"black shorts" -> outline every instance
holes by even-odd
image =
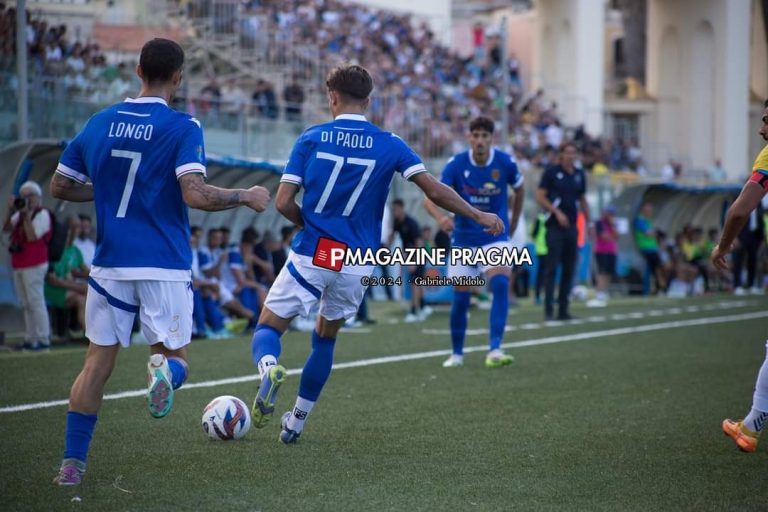
[[[661,260],[658,251],[644,251],[642,253],[645,258],[647,263],[652,271],[655,271],[658,266],[661,265]]]
[[[607,274],[611,276],[616,276],[616,261],[617,259],[615,254],[596,253],[595,255],[598,269],[598,272],[602,274]]]

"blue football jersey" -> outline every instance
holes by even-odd
[[[355,114],[338,115],[334,121],[309,128],[297,139],[280,181],[298,185],[304,188],[301,210],[305,228],[295,236],[292,246],[295,253],[313,257],[319,238],[323,237],[344,243],[352,249],[378,248],[380,244],[382,218],[392,178],[396,172],[408,179],[426,170],[419,156],[400,138],[369,123],[364,116]]]
[[[120,103],[95,114],[65,149],[55,172],[80,183],[92,182],[97,219],[97,246],[93,263],[95,267],[189,270],[192,263],[188,211],[177,180],[186,173],[206,173],[203,133],[199,122],[190,115],[172,110],[161,97],[141,97]],[[146,272],[135,271],[147,279]],[[120,275],[131,276],[129,271]]]
[[[471,219],[457,215],[454,222],[453,245],[460,247],[477,247],[498,241],[509,240],[508,197],[507,184],[516,189],[523,185],[523,178],[512,156],[496,149],[492,149],[487,164],[481,167],[474,162],[470,151],[459,153],[449,160],[441,175],[441,181],[452,188],[466,201],[481,211],[497,214],[505,223],[505,230],[498,235],[494,236],[484,231],[484,227]]]

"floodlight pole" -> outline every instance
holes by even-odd
[[[509,151],[509,136],[508,132],[509,126],[509,114],[507,100],[509,94],[510,82],[507,51],[508,45],[507,22],[506,15],[501,19],[500,36],[500,53],[501,59],[500,64],[502,76],[501,83],[501,118],[500,141],[501,149],[505,151]]]
[[[17,76],[18,87],[17,118],[18,140],[21,142],[26,141],[28,136],[28,96],[27,63],[26,22],[26,0],[17,0],[16,15]]]

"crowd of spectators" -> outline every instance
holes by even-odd
[[[591,137],[582,126],[565,127],[556,103],[546,100],[544,90],[528,91],[521,79],[520,62],[513,53],[504,61],[500,34],[493,28],[478,22],[472,29],[473,51],[465,57],[440,43],[425,21],[415,22],[413,17],[337,0],[244,0],[237,11],[216,10],[205,0],[187,2],[189,17],[213,17],[215,30],[234,31],[238,23],[246,45],[265,46],[266,62],[285,65],[293,76],[292,84],[286,85],[281,98],[286,119],[301,119],[291,109],[290,104],[303,104],[306,89],[323,92],[325,72],[338,62],[355,62],[369,67],[377,87],[368,114],[373,122],[399,134],[426,158],[448,156],[464,148],[468,120],[481,114],[500,120],[502,108],[508,110],[510,140],[501,143],[512,145],[521,167],[546,167],[552,164],[561,143],[573,141],[581,151],[585,168],[597,175],[606,174],[611,170],[626,170],[642,176],[659,174],[660,170],[647,171],[637,138],[617,139]],[[279,98],[271,84],[257,84],[251,99],[251,110],[264,117],[277,118]],[[230,102],[233,110],[247,101],[245,93],[228,95],[213,81],[202,90],[205,95],[217,89],[215,100],[223,105]],[[509,90],[502,90],[505,73],[508,77]]]
[[[65,98],[70,101],[81,101],[100,105],[117,101],[139,88],[133,72],[133,65],[124,63],[109,63],[98,44],[81,42],[69,33],[67,25],[62,24],[56,25],[50,24],[42,17],[35,17],[27,10],[26,43],[30,78],[33,85],[32,96],[37,94]],[[16,8],[0,3],[0,83],[7,89],[17,89],[16,68]]]
[[[284,66],[285,83],[276,85],[265,78],[255,80],[243,78],[190,77],[189,84],[204,84],[184,90],[185,99],[177,105],[216,125],[237,131],[242,113],[270,120],[281,119],[299,123],[305,120],[307,90],[324,91],[324,73],[338,62],[358,62],[369,67],[377,87],[368,113],[373,122],[401,135],[426,158],[448,156],[464,148],[467,120],[482,114],[500,120],[502,108],[508,110],[510,140],[505,142],[512,146],[523,172],[532,167],[545,168],[554,162],[561,143],[574,141],[581,152],[584,168],[599,177],[614,169],[635,172],[640,176],[659,175],[669,181],[679,181],[683,165],[673,160],[655,172],[647,170],[637,138],[618,139],[591,137],[582,126],[564,127],[557,104],[546,99],[544,90],[526,91],[520,75],[520,63],[512,53],[504,62],[499,33],[479,22],[473,27],[471,55],[463,56],[441,44],[425,22],[414,23],[412,17],[336,0],[244,0],[237,10],[225,11],[207,0],[185,2],[186,17],[211,16],[215,31],[232,31],[239,22],[241,35],[252,45],[263,45],[268,62]],[[52,25],[27,13],[27,49],[33,74],[41,79],[39,94],[66,93],[68,98],[101,105],[117,101],[138,89],[132,63],[109,63],[97,44],[80,42],[69,33],[66,25]],[[0,79],[15,89],[15,9],[0,2]],[[724,181],[726,175],[718,160],[707,175],[710,182]],[[508,75],[509,90],[502,91],[504,73]],[[284,57],[293,51],[295,59]]]

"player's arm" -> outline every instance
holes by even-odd
[[[449,233],[454,230],[454,221],[452,216],[448,214],[429,199],[425,197],[423,205],[428,214],[431,216],[437,221],[440,228],[442,230]]]
[[[265,187],[256,186],[246,189],[226,189],[206,184],[201,173],[189,173],[181,176],[179,181],[184,201],[189,207],[206,211],[220,211],[242,206],[246,206],[258,212],[263,212],[267,207],[270,197],[269,191]]]
[[[722,234],[719,242],[713,250],[711,257],[712,263],[718,268],[725,270],[728,268],[725,259],[726,254],[731,250],[735,239],[747,222],[750,214],[760,203],[767,190],[757,183],[752,181],[748,181],[743,188],[739,196],[729,209],[726,218]]]
[[[91,183],[80,183],[57,172],[55,172],[51,180],[49,188],[51,195],[56,198],[74,202],[86,202],[93,201],[94,195],[93,187]]]
[[[563,227],[568,227],[569,221],[565,214],[550,201],[547,196],[547,189],[540,187],[537,189],[535,197],[538,204],[546,211],[554,215],[559,224]]]
[[[276,199],[276,208],[284,217],[300,228],[304,227],[303,218],[301,214],[301,209],[295,199],[299,191],[300,187],[295,184],[287,182],[281,182],[278,188]]]
[[[496,236],[504,230],[504,224],[500,218],[496,215],[478,210],[462,199],[456,191],[439,181],[428,172],[421,172],[409,178],[426,194],[427,198],[438,206],[457,214],[471,219],[487,228],[488,232]]]
[[[236,291],[239,291],[244,288],[256,288],[257,284],[254,280],[247,278],[246,271],[241,268],[234,267],[231,269],[237,285]]]

